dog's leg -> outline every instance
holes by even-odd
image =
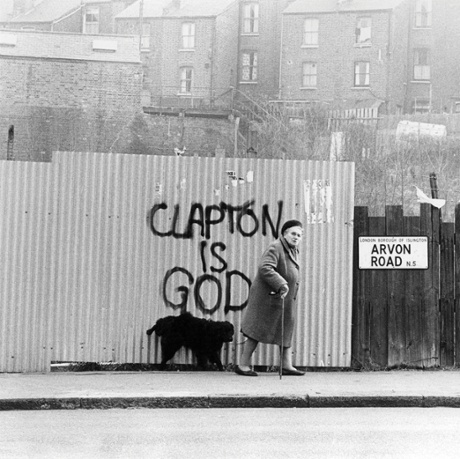
[[[160,365],[160,369],[163,370],[166,368],[166,362],[173,358],[176,352],[182,347],[182,343],[181,342],[167,341],[162,340],[162,360]]]
[[[206,354],[199,352],[197,352],[196,355],[197,361],[197,365],[199,369],[206,370],[208,366],[208,358]]]
[[[224,371],[224,369],[221,361],[218,352],[214,352],[209,355],[209,359],[211,363],[215,363],[220,371]]]

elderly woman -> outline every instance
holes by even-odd
[[[237,374],[245,376],[258,376],[251,368],[251,358],[259,342],[283,346],[283,375],[304,375],[304,372],[297,370],[292,363],[291,345],[295,322],[296,312],[296,299],[299,282],[298,246],[303,234],[302,223],[296,220],[289,220],[282,226],[280,238],[271,244],[264,253],[259,264],[258,271],[250,290],[248,304],[242,323],[241,331],[247,338],[243,348],[240,360],[240,365],[234,369]],[[281,342],[282,316],[282,306],[284,298],[284,327],[283,342]]]

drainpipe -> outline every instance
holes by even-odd
[[[209,53],[210,67],[210,79],[209,86],[210,84],[209,93],[209,102],[211,107],[215,106],[214,105],[213,91],[214,79],[214,48],[216,41],[217,16],[215,20],[214,26],[212,32],[212,36],[211,45]]]
[[[144,0],[140,0],[139,9],[139,50],[141,53],[142,46],[143,26],[143,14]]]
[[[279,91],[278,96],[279,100],[281,100],[282,92],[282,79],[281,75],[282,69],[282,65],[283,45],[283,28],[284,22],[283,13],[281,13],[281,19],[280,40],[280,49],[279,60],[280,58],[279,65],[279,73],[278,77],[279,79],[278,86],[279,86],[278,93]]]
[[[413,68],[411,68],[411,65],[413,53],[412,33],[411,32],[413,24],[413,10],[411,5],[409,5],[409,22],[407,42],[406,60],[407,60],[406,76],[406,80],[404,98],[404,112],[407,113],[411,105],[408,97],[411,91],[410,83],[412,79]]]
[[[234,157],[237,157],[238,149],[238,135],[239,129],[240,117],[235,117],[235,121],[234,138]]]
[[[386,108],[387,114],[389,111],[388,105],[390,102],[390,79],[392,75],[391,68],[393,62],[392,41],[393,19],[393,11],[390,11],[388,18],[388,46],[386,55],[387,59],[387,77],[385,95]]]

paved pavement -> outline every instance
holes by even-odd
[[[300,408],[329,407],[460,407],[460,370],[423,371],[419,370],[399,371],[365,372],[344,371],[330,372],[309,372],[304,376],[283,376],[281,381],[277,373],[259,373],[259,377],[243,377],[230,372],[156,372],[116,372],[112,371],[90,372],[65,372],[0,374],[0,410],[14,410],[116,408],[146,407],[151,408],[211,408],[296,407]]]

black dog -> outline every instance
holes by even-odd
[[[154,332],[161,337],[162,357],[160,368],[165,370],[167,361],[171,359],[179,349],[183,346],[192,350],[197,358],[198,368],[206,369],[208,361],[217,365],[219,371],[223,371],[223,367],[220,358],[220,352],[224,342],[229,342],[233,341],[234,327],[229,321],[220,322],[197,318],[187,312],[177,316],[169,316],[159,319],[153,327],[146,332],[149,336]]]

